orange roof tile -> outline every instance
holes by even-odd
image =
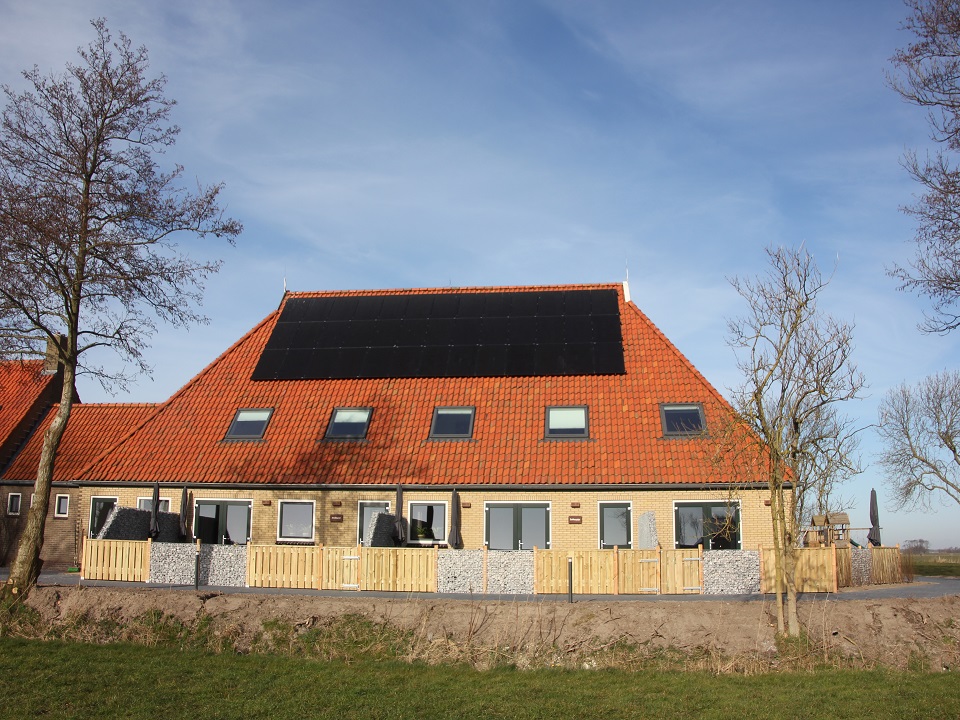
[[[625,301],[621,284],[567,286],[290,293],[284,299],[357,295],[603,289],[616,291],[619,304],[626,373],[621,375],[527,377],[405,378],[294,380],[250,380],[283,305],[232,346],[83,473],[82,481],[129,481],[209,483],[495,485],[691,484],[730,482],[710,465],[701,438],[665,439],[661,429],[661,403],[702,403],[709,427],[716,426],[729,407],[719,394],[636,306]],[[543,440],[546,406],[588,405],[590,438],[585,440]],[[457,441],[428,439],[435,406],[475,406],[474,438]],[[323,439],[332,411],[339,407],[373,407],[366,440],[330,442]],[[223,438],[239,408],[274,408],[262,441],[230,441]]]
[[[42,394],[51,386],[56,376],[43,373],[43,360],[32,360],[30,361],[14,361],[0,362],[0,443],[1,445],[26,417]]]
[[[58,451],[53,480],[59,482],[77,480],[86,468],[123,437],[132,432],[160,406],[153,404],[131,404],[77,404],[73,405],[68,423]],[[49,426],[59,407],[55,406],[48,413],[42,424],[3,474],[3,479],[8,480],[28,481],[36,478],[42,446],[44,432]]]

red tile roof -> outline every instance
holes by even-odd
[[[253,381],[249,379],[279,314],[279,308],[224,353],[83,474],[87,481],[147,481],[206,483],[511,485],[661,483],[697,484],[724,481],[706,459],[705,443],[699,439],[663,439],[660,403],[703,403],[709,429],[730,409],[718,393],[637,307],[625,301],[621,284],[609,285],[291,293],[285,298],[412,293],[531,291],[573,289],[616,289],[620,308],[626,371],[624,375],[547,377],[419,378]],[[545,406],[588,405],[590,438],[586,440],[543,440]],[[432,441],[427,438],[435,406],[475,406],[474,439],[463,441]],[[322,439],[335,407],[374,407],[366,441],[330,442]],[[224,437],[239,408],[274,408],[262,441],[224,441]]]
[[[57,376],[43,373],[43,360],[32,360],[30,361],[14,361],[0,362],[0,444],[1,446],[25,419],[43,394],[49,390]]]
[[[153,404],[131,404],[77,404],[73,405],[68,423],[58,451],[54,474],[54,481],[72,481],[78,479],[87,467],[124,437],[132,432],[160,406]],[[59,407],[55,406],[48,413],[42,424],[3,474],[5,480],[29,481],[36,478],[43,440],[43,433],[49,426]]]

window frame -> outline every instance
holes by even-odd
[[[598,549],[611,549],[615,547],[627,549],[632,549],[634,540],[633,526],[633,505],[632,501],[626,500],[613,500],[609,501],[598,501]],[[605,506],[608,507],[625,507],[627,511],[627,522],[626,526],[627,534],[627,546],[618,546],[604,544],[604,517],[603,510]]]
[[[164,512],[169,513],[172,506],[172,499],[169,497],[160,497],[159,499],[161,508],[158,512]],[[152,496],[143,496],[141,497],[137,497],[137,509],[140,510],[150,511],[152,508],[141,507],[141,501],[145,501],[152,502]],[[164,501],[167,503],[167,510],[162,509]]]
[[[545,525],[546,533],[546,547],[540,549],[550,549],[552,545],[552,523],[553,519],[552,506],[552,501],[485,501],[484,506],[484,547],[489,549],[490,543],[490,508],[512,507],[514,511],[513,523],[514,533],[514,544],[513,551],[532,551],[533,548],[522,548],[522,508],[542,508],[546,510],[546,521]]]
[[[373,406],[343,406],[341,407],[336,407],[332,410],[323,439],[326,441],[357,441],[366,440],[372,419]],[[332,435],[331,431],[334,426],[337,414],[342,411],[366,411],[367,415],[362,434],[344,434]]]
[[[407,516],[408,532],[407,545],[423,545],[430,546],[438,544],[446,544],[449,533],[449,505],[448,501],[432,500],[411,500],[407,502]],[[413,507],[416,506],[442,506],[444,515],[443,522],[443,528],[441,537],[418,539],[414,539],[413,528]]]
[[[55,496],[54,513],[54,518],[65,518],[69,517],[70,499],[70,494],[58,494]],[[60,503],[61,499],[66,499],[66,508],[62,513],[60,510]]]
[[[429,438],[436,440],[453,440],[472,439],[474,430],[476,411],[475,406],[435,406],[431,421]],[[445,411],[469,411],[469,426],[468,430],[465,434],[457,433],[440,433],[436,432],[436,425],[438,417]],[[463,412],[452,413],[453,414],[468,414]]]
[[[704,540],[703,547],[704,551],[713,550],[741,550],[743,546],[743,530],[742,515],[743,503],[739,498],[730,500],[673,500],[674,548],[681,549],[678,536],[678,520],[680,507],[700,507],[702,511],[708,508],[721,506],[733,509],[736,523],[736,536],[733,548],[715,548],[711,545],[716,534],[707,535],[704,528],[704,534],[700,537]],[[682,548],[690,548],[695,546],[683,545]]]
[[[248,545],[252,542],[253,522],[253,508],[254,504],[252,499],[214,497],[200,498],[194,498],[192,517],[193,521],[192,528],[192,537],[195,542],[197,538],[197,522],[199,515],[199,505],[204,504],[217,504],[225,507],[230,505],[241,506],[246,505],[248,509],[246,535],[244,543],[233,542],[232,545]],[[224,546],[221,527],[225,530],[227,521],[225,513],[222,522],[218,516],[218,540],[215,544]]]
[[[291,543],[314,544],[316,537],[317,524],[316,509],[316,501],[311,499],[303,499],[289,498],[279,500],[277,514],[277,542]],[[311,505],[311,533],[309,537],[299,536],[283,536],[283,510],[286,505]]]
[[[239,408],[236,412],[226,433],[223,439],[226,441],[247,441],[262,440],[268,427],[274,413],[275,408],[253,407]],[[253,422],[249,420],[243,421],[240,419],[241,413],[268,412],[267,417],[263,421],[263,426],[258,434],[249,433],[241,434],[234,431],[239,422]]]
[[[589,410],[589,405],[551,405],[545,406],[544,419],[544,439],[551,440],[580,440],[589,439],[590,435]],[[555,430],[551,430],[550,418],[551,412],[555,410],[582,410],[584,423],[582,432],[572,433],[566,433]]]
[[[366,547],[363,542],[364,530],[366,529],[362,526],[363,516],[363,505],[386,505],[384,512],[390,514],[391,501],[387,501],[375,500],[369,500],[359,499],[357,503],[357,545]]]
[[[707,428],[705,415],[702,403],[696,402],[688,403],[660,403],[661,428],[664,438],[685,438],[703,436],[706,434]],[[696,429],[668,431],[667,420],[667,414],[671,411],[678,410],[695,410],[699,413],[700,427]]]
[[[20,516],[22,512],[22,493],[14,493],[12,492],[7,494],[6,512],[7,516],[14,517]],[[14,498],[16,498],[16,510],[14,511],[12,507]]]
[[[119,501],[119,496],[94,496],[96,495],[90,497],[90,513],[88,517],[89,521],[87,532],[88,537],[92,539],[95,537],[95,533],[93,532],[94,520],[95,519],[93,514],[96,501],[103,500],[112,501],[115,509]],[[102,529],[102,525],[97,531],[97,534]],[[106,522],[106,516],[103,521]],[[107,517],[110,516],[108,512]]]

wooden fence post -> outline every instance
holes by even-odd
[[[837,562],[837,548],[835,542],[832,546],[833,572],[833,592],[838,594],[839,588],[839,582]]]
[[[661,596],[662,584],[662,557],[660,544],[658,542],[656,550],[657,552],[656,560],[657,558],[656,569],[656,594]]]
[[[700,595],[704,594],[704,555],[703,544],[698,545],[699,569],[699,577]]]
[[[149,582],[150,574],[150,563],[152,552],[152,538],[148,538],[145,555],[143,559],[143,565],[142,576],[145,583]]]
[[[619,565],[618,546],[614,546],[613,551],[613,561],[614,565],[613,570],[613,586],[614,595],[619,595]]]

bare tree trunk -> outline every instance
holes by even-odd
[[[775,486],[771,484],[770,494],[771,504],[771,517],[773,532],[774,558],[774,579],[778,633],[782,635],[786,632],[784,609],[783,593],[784,581],[784,556],[781,529],[781,515],[778,509],[779,505],[778,496]]]
[[[70,364],[65,364],[62,390],[59,408],[50,426],[45,432],[32,505],[29,510],[26,526],[20,539],[17,554],[8,579],[0,594],[5,599],[25,595],[38,579],[41,565],[40,554],[44,537],[45,522],[48,510],[57,450],[67,426],[73,403],[75,370]]]

